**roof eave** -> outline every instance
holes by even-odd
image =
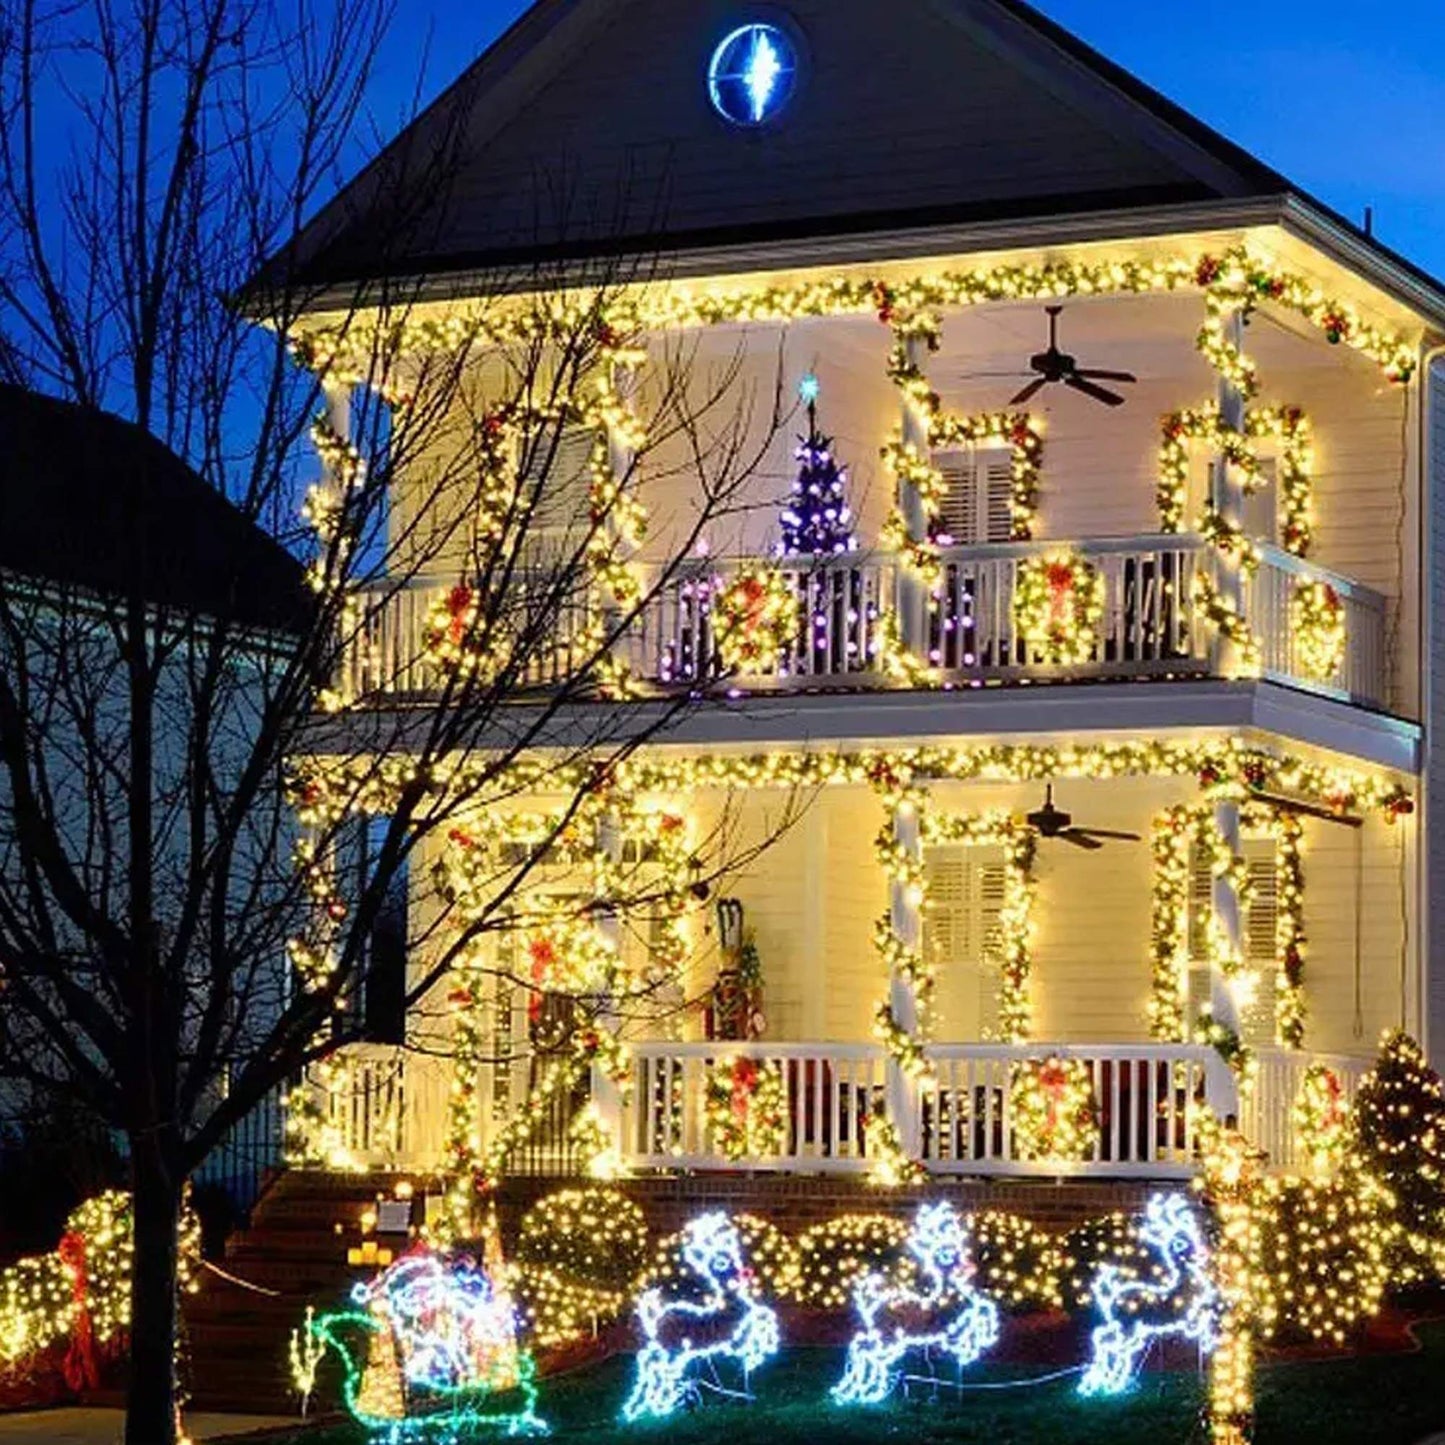
[[[1279,194],[963,223],[885,228],[854,233],[822,232],[808,237],[769,238],[708,246],[669,245],[666,236],[649,239],[650,251],[608,257],[610,271],[646,263],[660,280],[904,261],[944,255],[962,255],[1247,229],[1276,225],[1298,236],[1420,316],[1424,323],[1445,333],[1445,285],[1322,205],[1293,191]],[[536,287],[535,273],[481,266],[464,266],[420,276],[393,278],[375,285],[393,298],[404,295],[409,304],[442,303],[488,295],[524,294]],[[323,313],[366,308],[365,289],[354,279],[317,287],[308,312]],[[552,286],[596,284],[598,257],[561,261],[549,273]]]

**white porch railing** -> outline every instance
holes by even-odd
[[[345,1085],[322,1096],[329,1142],[354,1165],[367,1169],[434,1168],[441,1160],[451,1068],[446,1059],[410,1052],[400,1046],[349,1045],[339,1054]]]
[[[1261,644],[1264,675],[1269,678],[1306,685],[1322,692],[1367,703],[1384,701],[1386,622],[1386,601],[1381,594],[1273,547],[1265,547],[1258,572],[1245,583],[1245,611]],[[1343,608],[1345,645],[1340,665],[1330,678],[1312,678],[1301,659],[1298,633],[1292,622],[1292,604],[1295,586],[1301,582],[1324,582],[1334,590]]]
[[[1192,603],[1195,576],[1213,566],[1213,554],[1199,537],[1170,535],[1099,540],[1000,544],[944,550],[940,591],[908,625],[946,685],[957,687],[1038,679],[1208,676],[1213,671],[1212,637]],[[1274,548],[1264,548],[1262,565],[1245,586],[1244,611],[1261,646],[1266,677],[1371,705],[1385,701],[1385,601],[1369,589]],[[889,687],[878,668],[884,614],[906,604],[898,563],[890,554],[858,554],[817,562],[798,558],[778,563],[796,599],[800,635],[771,674],[737,679],[747,690]],[[724,673],[712,621],[716,596],[748,561],[696,560],[648,583],[648,603],[619,648],[634,678],[662,686],[712,683]],[[349,697],[420,696],[440,687],[441,674],[426,658],[426,633],[452,589],[439,581],[363,593],[361,620],[345,654],[339,686]],[[1015,627],[1014,602],[1019,567],[1027,560],[1060,548],[1078,551],[1098,569],[1103,582],[1103,612],[1092,656],[1062,668],[1034,655]],[[1291,624],[1293,588],[1301,580],[1328,582],[1344,607],[1345,650],[1334,678],[1309,677]],[[520,690],[550,687],[570,675],[587,618],[579,598],[546,643],[520,649],[526,660],[515,683]],[[557,609],[541,608],[554,624]],[[525,596],[515,613],[525,620]]]
[[[1188,1176],[1196,1167],[1196,1143],[1190,1113],[1191,1102],[1204,1100],[1227,1067],[1211,1048],[1190,1046],[942,1045],[930,1050],[938,1080],[922,1095],[923,1160],[932,1172],[979,1174],[1093,1174],[1143,1176]],[[1020,1064],[1048,1055],[1081,1061],[1089,1072],[1100,1114],[1099,1130],[1088,1159],[1066,1165],[1021,1159],[1012,1121],[1013,1096],[1020,1077]]]
[[[885,1067],[882,1052],[872,1045],[701,1044],[643,1043],[632,1047],[633,1074],[630,1098],[623,1115],[623,1157],[630,1166],[642,1168],[704,1168],[739,1167],[724,1160],[708,1130],[705,1106],[707,1075],[714,1064],[744,1055],[777,1067],[783,1076],[785,1136],[782,1152],[768,1159],[747,1161],[746,1168],[785,1171],[831,1172],[867,1169],[864,1132],[868,1119],[883,1109]]]
[[[1333,1071],[1341,1083],[1341,1103],[1351,1109],[1361,1082],[1373,1065],[1370,1061],[1343,1056],[1273,1049],[1259,1051],[1257,1084],[1242,1105],[1241,1126],[1248,1139],[1269,1153],[1270,1169],[1292,1173],[1308,1167],[1293,1116],[1306,1069],[1320,1062]]]

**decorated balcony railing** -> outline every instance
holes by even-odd
[[[748,691],[882,688],[898,685],[884,667],[885,623],[891,613],[941,687],[968,687],[1015,682],[1212,676],[1218,671],[1216,637],[1197,604],[1198,583],[1215,580],[1216,554],[1198,537],[1167,535],[1081,542],[1012,543],[944,549],[933,596],[905,585],[901,565],[889,554],[863,553],[817,562],[797,559],[775,564],[796,614],[796,634],[765,670],[730,677],[729,684]],[[1244,583],[1243,614],[1259,650],[1263,676],[1368,706],[1386,698],[1385,601],[1368,588],[1273,548],[1264,548],[1260,567]],[[719,633],[719,601],[744,568],[758,569],[759,560],[696,560],[652,581],[647,605],[620,649],[633,678],[660,686],[710,685],[728,676],[727,650]],[[341,691],[356,698],[423,696],[438,687],[441,675],[428,644],[454,587],[438,582],[374,592],[363,599],[363,620],[344,661]],[[569,674],[587,621],[580,610],[554,631],[551,645],[530,649],[521,687],[544,689]],[[1055,596],[1050,578],[1059,556],[1083,560],[1097,613],[1076,614],[1067,570]],[[1086,615],[1086,624],[1064,649],[1049,643],[1047,627]]]

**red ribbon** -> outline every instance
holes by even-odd
[[[1046,1097],[1046,1129],[1051,1136],[1058,1131],[1059,1124],[1059,1114],[1063,1104],[1069,1081],[1068,1072],[1061,1063],[1043,1065],[1038,1072],[1038,1082]]]
[[[745,1128],[752,1098],[758,1084],[759,1070],[756,1060],[746,1058],[737,1060],[733,1068],[731,1106],[734,1119],[739,1126]]]
[[[99,1370],[95,1347],[94,1330],[87,1301],[88,1283],[85,1240],[79,1232],[69,1231],[61,1238],[57,1250],[62,1265],[70,1276],[74,1310],[70,1334],[70,1343],[62,1367],[66,1386],[75,1393],[96,1389],[99,1384]]]

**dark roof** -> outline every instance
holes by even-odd
[[[170,450],[138,426],[107,413],[12,386],[0,385],[0,570],[105,596],[127,595],[136,586],[147,603],[230,620],[248,628],[293,630],[306,613],[304,569],[290,553],[229,503]]]
[[[788,0],[784,12],[805,48],[806,73],[784,119],[765,133],[737,132],[712,112],[703,81],[717,39],[754,10],[737,0],[540,0],[300,234],[288,256],[304,279],[319,286],[586,258],[894,229],[1287,195],[1288,181],[1018,0]]]

